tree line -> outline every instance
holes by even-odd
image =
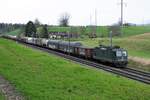
[[[0,33],[4,33],[12,31],[19,28],[22,28],[26,25],[24,24],[19,24],[5,23],[0,23]]]
[[[19,33],[18,36],[22,36],[33,37],[48,38],[49,37],[48,32],[48,25],[44,24],[46,25],[41,24],[39,20],[37,19],[36,18],[34,22],[30,21],[26,24],[20,24],[4,23],[0,23],[0,34],[4,34],[15,30],[17,29],[21,29],[21,32],[23,33]],[[69,23],[70,15],[66,13],[62,14],[59,20],[57,21],[59,21],[59,25],[63,27],[68,27],[69,25]]]
[[[25,27],[25,31],[24,35],[28,37],[33,37],[48,38],[49,37],[48,32],[47,25],[45,24],[46,25],[42,25],[38,19],[37,20],[36,18],[34,23],[31,21],[28,22]],[[69,25],[69,23],[70,15],[66,13],[62,14],[59,20],[59,25],[63,27],[68,27]],[[38,28],[38,32],[37,34],[37,30]]]
[[[28,37],[32,37],[41,38],[48,38],[49,36],[48,35],[48,31],[46,23],[45,25],[40,24],[40,23],[37,19],[34,24],[32,21],[30,21],[26,24],[25,29],[24,35]],[[37,31],[38,28],[38,33]]]

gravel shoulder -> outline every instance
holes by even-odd
[[[4,96],[6,100],[24,100],[23,96],[21,96],[21,94],[16,91],[13,85],[12,85],[5,79],[3,78],[5,77],[0,76],[0,91],[3,96],[4,94]]]

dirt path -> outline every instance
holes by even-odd
[[[150,59],[146,59],[138,57],[131,57],[130,55],[129,59],[134,60],[132,61],[138,62],[143,65],[150,65]]]
[[[20,96],[22,95],[17,92],[16,91],[14,87],[6,80],[1,76],[0,77],[0,91],[4,96],[6,100],[24,100],[23,96]]]

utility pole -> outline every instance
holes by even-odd
[[[95,9],[95,35],[97,31],[97,9]]]
[[[121,36],[123,36],[123,2],[124,4],[123,0],[121,0],[121,18],[120,22],[121,32]]]
[[[123,20],[124,10],[124,4],[126,6],[128,4],[124,3],[124,0],[121,0],[121,21],[120,19],[121,23],[120,21],[121,32],[121,36],[123,36],[123,22],[124,18]]]
[[[95,9],[95,26],[97,26],[97,9]]]
[[[121,0],[121,26],[123,26],[123,0]]]
[[[92,23],[92,15],[90,13],[90,30],[91,34],[90,32],[89,36],[90,38],[93,34],[93,27],[94,25]]]
[[[68,53],[70,56],[70,34],[68,30],[67,34],[68,32],[68,43],[69,41],[68,48]]]
[[[90,14],[90,27],[92,24],[92,16]]]
[[[110,36],[110,46],[112,49],[112,32],[111,30],[109,34]]]
[[[145,26],[145,20],[143,16],[143,26]]]

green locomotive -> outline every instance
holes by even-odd
[[[128,63],[128,55],[127,51],[122,48],[121,48],[117,46],[111,46],[113,47],[109,46],[105,46],[101,45],[100,46],[93,49],[93,58],[99,61],[103,62],[110,63],[117,67],[126,67]]]

